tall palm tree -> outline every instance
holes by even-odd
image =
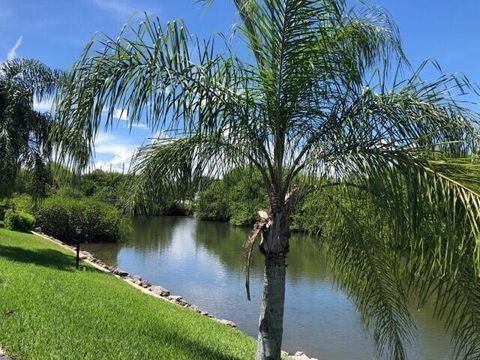
[[[406,305],[413,292],[422,300],[432,294],[444,302],[456,294],[455,305],[439,309],[438,314],[454,332],[459,356],[480,354],[480,319],[469,307],[479,303],[478,275],[480,271],[478,234],[479,196],[436,167],[440,155],[457,156],[473,153],[477,139],[474,125],[479,116],[461,104],[455,97],[473,88],[466,78],[442,75],[434,82],[426,82],[420,77],[421,69],[412,72],[404,57],[395,25],[381,9],[363,6],[354,12],[341,0],[233,0],[241,18],[238,28],[251,56],[240,60],[223,36],[203,41],[191,35],[180,20],[162,27],[158,20],[146,19],[138,27],[126,26],[117,39],[105,37],[90,43],[82,56],[72,69],[59,97],[57,112],[59,119],[92,148],[95,135],[100,126],[111,124],[119,108],[127,113],[131,124],[141,120],[167,136],[139,150],[134,165],[138,189],[152,198],[184,177],[184,164],[190,164],[194,179],[221,175],[237,166],[253,166],[260,171],[271,205],[255,225],[247,245],[248,260],[256,238],[260,237],[259,248],[265,263],[263,297],[259,325],[256,359],[280,359],[281,349],[290,216],[296,200],[313,189],[330,198],[327,211],[334,221],[326,241],[340,283],[353,298],[371,331],[380,353],[395,359],[406,358],[405,345],[414,326]],[[352,195],[351,188],[377,215],[378,224],[366,219],[362,208],[343,200]],[[363,231],[365,221],[376,233]]]
[[[33,170],[34,177],[43,172],[45,164],[44,160],[50,157],[52,150],[49,138],[53,124],[50,114],[35,111],[33,107],[34,100],[42,101],[52,97],[60,77],[59,72],[50,69],[38,61],[29,59],[16,59],[0,64],[0,196],[5,196],[13,190],[13,186],[18,170],[22,166]]]

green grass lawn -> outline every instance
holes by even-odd
[[[142,359],[252,359],[254,355],[254,340],[241,332],[215,322],[192,311],[144,294],[111,275],[102,273],[87,266],[87,271],[76,271],[74,257],[64,249],[36,236],[0,229],[0,345],[14,360],[31,359],[45,360],[50,359]]]

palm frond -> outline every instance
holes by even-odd
[[[101,49],[95,51],[95,56],[91,56],[92,42],[86,49],[81,59],[72,69],[59,97],[57,109],[59,118],[68,127],[72,126],[82,130],[85,141],[91,144],[104,116],[106,128],[112,124],[118,111],[124,112],[128,116],[130,125],[143,119],[154,130],[177,130],[187,134],[199,133],[207,135],[220,129],[228,129],[228,124],[248,107],[244,100],[245,96],[240,90],[244,88],[245,76],[241,77],[242,67],[238,60],[225,49],[226,55],[216,54],[213,40],[202,42],[192,36],[181,22],[170,22],[164,30],[157,19],[152,21],[149,17],[136,29],[128,26],[116,40],[105,37],[98,41]]]
[[[54,93],[62,77],[62,72],[51,69],[39,61],[32,59],[14,59],[0,64],[0,77],[11,82],[14,82],[20,85],[31,93],[34,98],[40,101],[53,96]]]
[[[141,147],[134,156],[132,170],[136,178],[132,193],[137,200],[140,195],[147,202],[154,202],[168,194],[174,193],[179,196],[196,193],[201,186],[201,181],[206,177],[216,178],[221,177],[226,173],[236,167],[248,164],[248,147],[241,148],[236,144],[229,143],[226,139],[220,136],[214,136],[206,137],[199,135],[194,137],[184,138],[174,138],[156,139],[152,144]]]
[[[359,310],[367,328],[372,335],[380,356],[387,356],[392,359],[406,359],[406,346],[412,341],[415,327],[408,309],[408,300],[404,285],[401,258],[396,252],[392,250],[387,229],[383,227],[383,222],[371,217],[371,211],[367,211],[368,201],[363,201],[348,199],[348,192],[339,197],[331,198],[327,195],[331,202],[329,220],[335,223],[332,232],[324,234],[326,239],[327,258],[338,286],[345,291],[354,302]]]

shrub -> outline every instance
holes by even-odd
[[[11,206],[16,210],[25,211],[23,212],[31,213],[33,210],[34,206],[34,202],[31,195],[26,194],[22,194],[15,196],[10,199],[10,206]]]
[[[120,240],[128,229],[128,223],[126,219],[115,207],[97,200],[89,198],[74,198],[54,196],[47,199],[41,204],[37,213],[37,224],[41,227],[44,232],[61,240],[67,243],[75,243],[78,239],[82,242],[114,242]]]
[[[267,195],[265,191],[261,176],[259,172],[253,169],[245,168],[238,168],[231,171],[222,179],[211,182],[199,195],[197,207],[199,217],[204,220],[230,221],[231,225],[244,226],[253,224],[256,219],[258,210],[262,210],[268,208]]]
[[[199,195],[197,210],[197,213],[200,219],[204,220],[225,221],[229,221],[230,215],[228,200],[228,192],[225,183],[221,179],[213,182],[203,191]]]
[[[22,211],[15,211],[11,209],[5,212],[4,223],[5,228],[16,231],[29,232],[32,228],[35,223],[35,219],[33,215],[27,213]]]
[[[10,207],[3,203],[0,203],[0,221],[3,221],[4,219],[5,214],[6,212],[9,208]]]

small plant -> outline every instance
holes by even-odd
[[[31,231],[35,222],[35,217],[32,215],[22,211],[15,211],[11,209],[5,213],[4,224],[5,228],[16,231],[26,232]]]

